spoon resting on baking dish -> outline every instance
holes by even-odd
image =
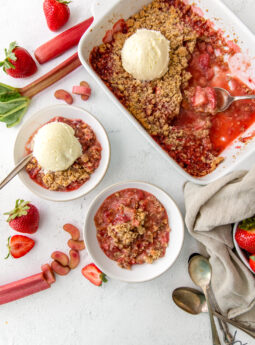
[[[231,95],[226,89],[218,87],[215,87],[214,90],[216,91],[217,97],[217,113],[220,112],[226,111],[230,106],[233,102],[243,100],[255,99],[255,95],[236,96],[231,96]]]

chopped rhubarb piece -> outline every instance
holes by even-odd
[[[121,19],[117,21],[114,25],[112,30],[113,32],[113,34],[119,32],[123,32],[126,28],[126,23],[124,19]]]
[[[86,96],[90,96],[91,94],[91,88],[87,86],[73,86],[72,91],[73,94],[76,94]]]
[[[113,30],[108,30],[105,35],[103,39],[102,40],[104,44],[109,43],[113,40]]]

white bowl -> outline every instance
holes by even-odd
[[[254,272],[251,268],[249,264],[249,262],[246,255],[245,256],[245,251],[241,248],[239,246],[235,238],[236,230],[237,232],[238,224],[241,222],[238,222],[234,224],[233,233],[233,240],[235,248],[239,256],[242,261],[253,274],[255,274]]]
[[[103,127],[98,120],[84,109],[68,105],[63,105],[59,104],[42,109],[33,116],[27,121],[23,125],[20,129],[16,138],[14,149],[14,163],[16,164],[23,158],[26,153],[25,148],[25,144],[33,133],[41,126],[56,116],[60,116],[72,119],[81,119],[91,127],[95,133],[102,147],[102,155],[99,167],[96,170],[91,176],[89,180],[79,188],[76,190],[68,192],[59,192],[47,190],[36,183],[30,178],[24,168],[19,174],[20,179],[25,185],[29,189],[40,197],[52,201],[70,201],[81,197],[88,193],[98,185],[103,178],[107,170],[110,159],[110,146],[108,137]]]
[[[85,219],[84,238],[88,252],[95,264],[108,276],[115,279],[127,282],[144,282],[155,278],[161,275],[173,265],[181,250],[184,238],[184,225],[182,216],[176,204],[172,198],[162,190],[155,186],[148,183],[136,181],[129,181],[112,185],[104,190],[94,199],[89,208]],[[152,264],[147,264],[135,265],[129,270],[120,268],[115,261],[109,259],[104,253],[100,247],[96,235],[97,231],[94,222],[94,217],[98,209],[105,199],[112,194],[118,191],[127,188],[138,188],[153,194],[164,206],[168,215],[170,228],[170,240],[164,257],[157,260]]]

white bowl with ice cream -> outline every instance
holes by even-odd
[[[44,188],[31,179],[25,168],[19,173],[19,177],[26,187],[39,196],[45,199],[53,201],[68,201],[82,197],[96,187],[102,180],[107,170],[110,159],[110,146],[108,137],[105,130],[98,120],[84,109],[68,105],[61,105],[61,104],[42,109],[29,119],[20,129],[17,136],[14,147],[14,163],[16,164],[27,154],[25,147],[27,142],[32,135],[40,128],[40,129],[34,137],[34,149],[33,153],[40,162],[44,169],[51,171],[64,170],[73,164],[76,158],[80,156],[82,152],[78,140],[74,136],[72,130],[63,124],[53,122],[49,125],[43,126],[54,117],[63,117],[71,119],[80,119],[91,127],[102,147],[101,158],[99,166],[90,176],[89,180],[87,181],[77,189],[69,191],[54,191]]]

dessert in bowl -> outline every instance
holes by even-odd
[[[252,144],[243,145],[243,141],[237,142],[246,130],[251,142],[253,137],[247,130],[255,128],[255,101],[243,101],[235,103],[227,110],[221,113],[217,113],[218,96],[213,87],[222,87],[230,91],[231,95],[247,95],[254,94],[254,81],[252,70],[241,54],[241,49],[230,38],[240,36],[240,43],[246,38],[247,43],[244,47],[250,47],[254,39],[249,31],[220,1],[212,2],[204,0],[199,2],[205,13],[193,6],[187,5],[187,1],[168,0],[142,1],[138,3],[132,0],[128,7],[121,1],[95,24],[93,29],[82,38],[79,45],[79,56],[83,64],[104,89],[107,94],[130,120],[152,144],[157,149],[189,180],[203,184],[212,181],[228,172],[236,163],[252,151]],[[156,44],[160,37],[152,39],[148,32],[163,36],[169,43],[169,62],[167,72],[163,66],[167,61],[164,57],[167,50],[162,43]],[[161,71],[157,66],[156,61],[162,61]],[[239,36],[233,35],[232,25]],[[151,75],[149,70],[155,67],[154,71]],[[141,36],[140,31],[147,32]],[[250,56],[254,52],[250,48]],[[110,22],[115,24],[110,28]],[[153,73],[158,70],[163,73]],[[223,30],[227,31],[226,36]],[[143,70],[147,71],[142,75]]]
[[[62,105],[58,105],[42,109],[21,127],[16,140],[14,150],[14,159],[16,164],[25,154],[33,153],[33,157],[24,170],[19,175],[27,187],[40,196],[47,199],[57,201],[65,201],[74,199],[86,194],[94,188],[102,179],[108,167],[110,156],[110,147],[107,135],[101,124],[90,114],[86,111],[77,107]]]
[[[174,264],[181,250],[184,237],[184,226],[181,213],[172,198],[162,190],[155,186],[148,183],[136,181],[130,181],[113,185],[107,188],[96,197],[91,204],[86,215],[84,233],[84,238],[88,252],[97,266],[108,276],[117,279],[129,282],[140,282],[149,280],[155,278],[163,273]]]

